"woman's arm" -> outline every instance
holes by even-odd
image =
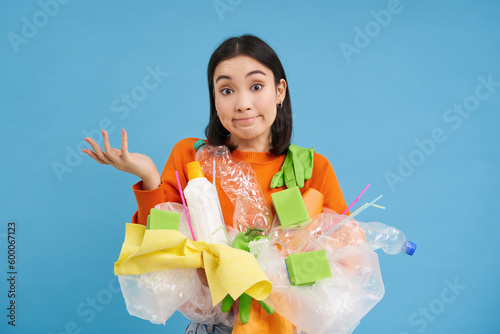
[[[179,193],[175,171],[179,172],[178,173],[182,188],[184,189],[188,182],[186,166],[188,162],[194,161],[196,152],[192,145],[199,139],[193,138],[187,138],[178,142],[173,148],[166,163],[158,182],[152,180],[150,185],[146,185],[144,180],[134,184],[132,188],[137,202],[138,209],[132,218],[131,222],[146,225],[150,210],[158,204],[165,202],[172,202],[181,203],[181,199]]]
[[[331,209],[341,215],[347,207],[342,191],[331,163],[322,154],[315,153],[312,178],[306,182],[306,186],[316,189],[324,195],[324,207]]]

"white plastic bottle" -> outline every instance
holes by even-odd
[[[218,207],[218,198],[213,185],[205,178],[199,162],[194,161],[187,164],[189,182],[184,190],[184,194],[187,204],[190,218],[194,234],[197,241],[203,241],[222,244],[229,245],[227,234],[220,215]]]
[[[401,231],[394,227],[377,222],[365,223],[358,222],[358,225],[364,229],[366,234],[366,243],[374,250],[381,248],[385,253],[393,255],[400,253],[411,255],[415,252],[416,244],[410,241],[407,241],[405,235]]]

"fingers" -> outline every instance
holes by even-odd
[[[243,293],[239,298],[239,313],[242,324],[246,324],[248,321],[250,317],[251,307],[252,297],[245,293]]]
[[[270,186],[272,188],[282,187],[284,184],[284,179],[283,177],[284,169],[282,166],[281,169],[273,176],[271,181]]]
[[[88,149],[83,149],[82,152],[88,155],[99,163],[102,164],[108,164],[108,163],[100,159],[92,150]]]
[[[124,159],[128,159],[129,155],[128,146],[128,140],[126,131],[122,128],[122,134],[121,149],[121,153]]]
[[[272,315],[274,311],[273,308],[268,305],[264,302],[262,301],[258,301],[259,303],[262,307],[268,314]]]
[[[296,184],[293,165],[292,155],[289,151],[286,156],[283,164],[284,170],[284,182],[287,188],[290,188],[296,186]]]
[[[89,150],[88,149],[89,152],[84,152],[88,154],[97,161],[102,161],[107,164],[112,164],[112,162],[106,155],[102,150],[100,146],[90,137],[84,138],[84,140],[88,143],[89,143],[93,150],[93,155],[91,155]],[[98,160],[93,157],[97,157],[99,160]]]
[[[111,151],[118,156],[120,156],[122,154],[121,150],[115,149],[116,148],[111,148]]]
[[[115,163],[115,159],[116,155],[113,153],[112,152],[109,140],[109,136],[107,132],[102,129],[103,141],[103,145],[105,150],[106,156],[112,162],[111,164]]]
[[[300,189],[304,187],[304,168],[301,161],[298,158],[295,154],[294,154],[292,158],[293,160],[293,165],[294,173],[297,185],[298,185]]]
[[[229,311],[231,307],[232,307],[234,303],[234,300],[228,293],[224,298],[221,304],[221,311],[225,313],[225,312]]]

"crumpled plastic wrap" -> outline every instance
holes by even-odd
[[[350,246],[343,246],[337,249],[330,247],[326,248],[330,267],[332,271],[332,278],[322,279],[310,286],[291,286],[284,260],[286,256],[270,241],[265,239],[250,243],[250,251],[256,256],[259,263],[269,277],[273,285],[272,293],[266,301],[274,310],[297,327],[298,332],[314,334],[327,333],[352,333],[366,313],[381,300],[385,292],[380,270],[377,254],[366,245]]]
[[[362,228],[360,223],[346,216],[340,215],[329,209],[324,209],[322,214],[312,218],[307,222],[298,227],[291,227],[283,228],[276,223],[270,233],[270,237],[273,242],[278,245],[285,255],[289,254],[330,248],[337,249],[345,246],[362,245],[366,244],[366,230]],[[327,232],[332,234],[326,235]]]
[[[164,324],[172,316],[174,312],[190,299],[192,292],[191,286],[196,279],[196,270],[192,269],[180,269],[178,270],[166,270],[149,273],[141,275],[122,275],[118,276],[122,292],[129,314],[149,321],[156,324]]]
[[[227,313],[222,312],[220,303],[215,306],[212,306],[209,287],[203,283],[198,278],[191,288],[192,292],[189,299],[178,309],[187,319],[197,323],[210,324],[222,323],[228,326],[233,326],[236,320],[237,313],[230,311]]]
[[[220,180],[222,188],[228,197],[235,206],[235,210],[233,216],[233,228],[239,231],[245,231],[249,228],[252,229],[256,228],[261,229],[266,233],[270,230],[272,221],[272,214],[271,207],[267,201],[254,171],[249,163],[244,161],[234,161],[229,150],[226,146],[215,146],[207,145],[196,153],[196,160],[200,162],[203,172],[206,177],[213,177],[213,162],[215,159],[216,165],[216,175]]]
[[[119,281],[129,314],[149,321],[156,324],[164,324],[177,309],[188,319],[195,322],[208,324],[223,323],[229,326],[234,324],[236,315],[232,312],[223,313],[220,308],[220,304],[212,307],[212,301],[208,285],[201,282],[196,269],[178,269],[174,270],[163,270],[140,275],[118,275]],[[180,213],[180,230],[187,238],[191,236],[185,212],[182,204],[167,202],[156,205],[156,209],[172,211]]]
[[[201,282],[195,269],[180,269],[178,270],[166,270],[140,275],[119,275],[119,281],[129,314],[149,321],[156,324],[164,324],[177,309],[188,319],[195,322],[207,324],[223,323],[229,326],[233,325],[237,315],[232,312],[225,313],[221,312],[220,304],[213,307],[208,286]]]

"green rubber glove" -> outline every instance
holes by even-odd
[[[252,297],[245,293],[243,293],[239,298],[239,314],[242,324],[246,324],[249,320],[250,316],[251,308]],[[235,300],[228,294],[223,300],[221,306],[221,311],[225,312],[229,311]],[[259,301],[264,310],[269,314],[273,314],[273,309],[268,305],[262,301]]]
[[[276,188],[281,187],[284,185],[289,188],[296,186],[303,188],[305,180],[310,179],[312,175],[314,152],[314,148],[306,149],[293,144],[290,144],[289,148],[283,164],[279,172],[274,175],[271,181],[270,188]]]
[[[269,237],[262,235],[263,230],[259,229],[249,229],[248,227],[246,232],[241,232],[237,235],[233,244],[233,248],[241,249],[249,252],[249,243],[252,241],[257,240]],[[242,323],[245,324],[249,321],[251,309],[251,305],[252,297],[245,293],[243,293],[239,298],[239,312],[240,318]],[[229,311],[235,300],[229,295],[226,295],[221,304],[221,310],[225,312]],[[264,310],[269,314],[273,314],[273,309],[262,301],[259,301]]]

